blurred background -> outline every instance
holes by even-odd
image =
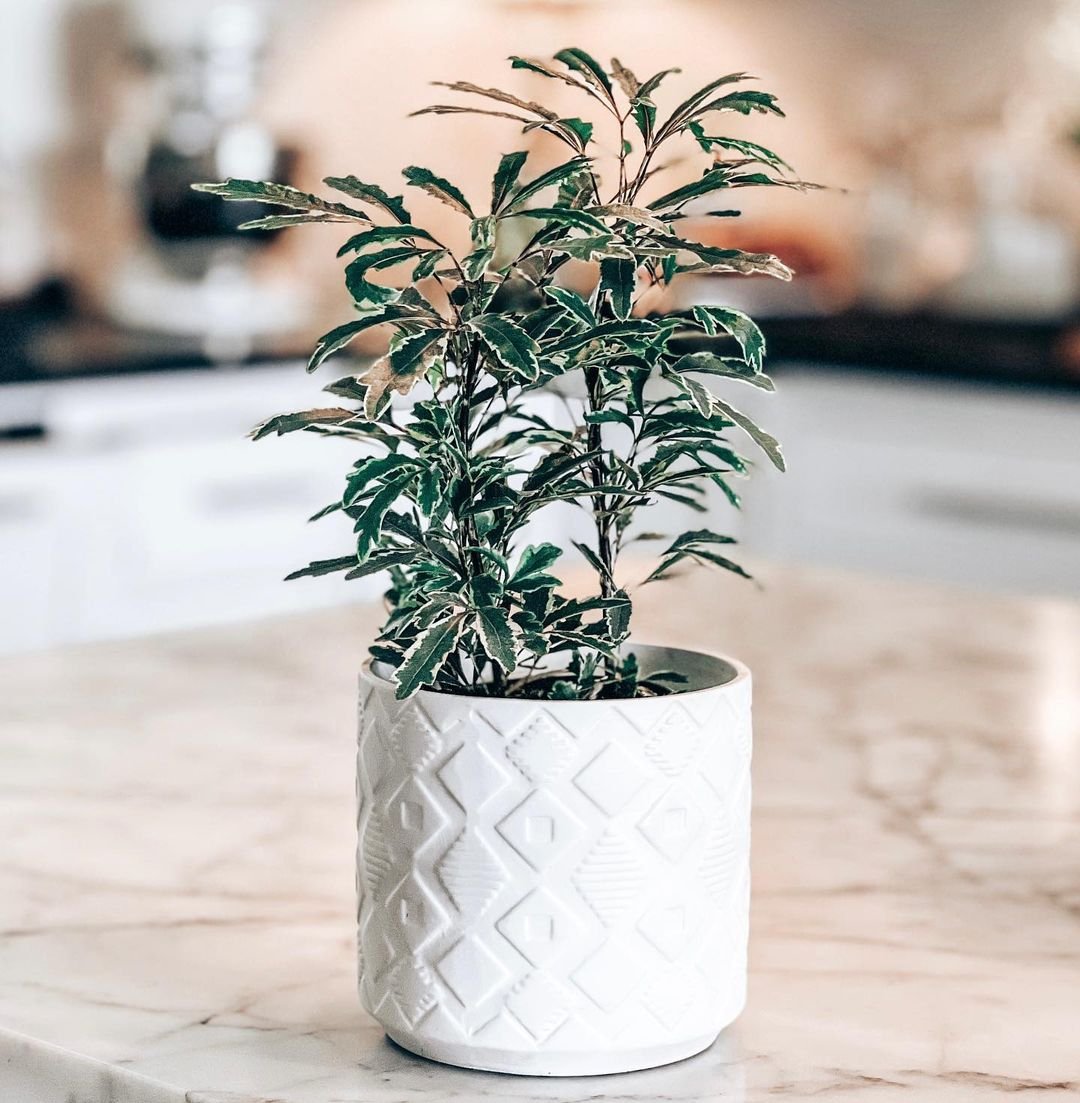
[[[243,434],[266,415],[320,404],[319,387],[298,365],[316,335],[349,317],[334,226],[241,239],[234,226],[250,213],[189,192],[189,181],[237,176],[283,180],[314,189],[323,175],[353,173],[396,192],[401,165],[422,163],[483,197],[499,152],[534,147],[538,160],[558,154],[503,120],[405,117],[440,96],[427,81],[465,79],[543,99],[554,93],[543,77],[508,71],[507,54],[547,55],[569,44],[624,61],[641,76],[678,64],[659,106],[724,72],[747,69],[780,98],[788,119],[738,118],[727,130],[779,150],[807,179],[847,189],[804,195],[754,188],[726,242],[779,253],[800,273],[794,283],[685,277],[666,307],[721,301],[751,310],[766,330],[778,392],[752,410],[784,442],[792,471],[749,485],[741,517],[717,502],[709,526],[736,533],[755,556],[922,577],[991,590],[1080,596],[1080,0],[663,0],[340,0],[0,0],[0,653],[238,619],[370,597],[381,587],[331,578],[282,585],[282,574],[316,557],[340,554],[349,537],[331,519],[306,527],[303,518],[339,495],[349,447],[300,435],[253,447]],[[446,209],[417,201],[422,217],[438,224]],[[670,187],[702,167],[676,166]],[[701,586],[737,584],[703,574]]]

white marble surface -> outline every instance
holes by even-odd
[[[1080,1099],[1080,607],[961,595],[919,587],[773,569],[764,595],[707,574],[647,595],[641,615],[655,641],[705,645],[739,654],[755,672],[754,896],[749,1009],[708,1053],[676,1066],[619,1077],[548,1081],[462,1072],[415,1059],[385,1042],[354,998],[353,865],[354,673],[373,615],[355,610],[138,642],[73,649],[0,663],[0,1101],[11,1103],[394,1103],[411,1100],[895,1100]]]

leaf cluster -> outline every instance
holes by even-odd
[[[711,134],[712,121],[726,113],[782,115],[773,95],[745,87],[747,74],[721,76],[661,117],[653,96],[672,69],[641,80],[615,58],[607,70],[581,49],[566,49],[547,61],[514,56],[511,66],[572,87],[618,137],[617,181],[603,181],[591,119],[567,117],[522,96],[461,81],[442,85],[464,101],[436,104],[417,113],[493,115],[551,135],[569,148],[566,159],[544,172],[530,174],[526,150],[502,155],[484,205],[427,167],[404,169],[405,186],[434,197],[468,222],[471,248],[461,256],[414,220],[404,198],[350,175],[323,181],[348,203],[272,183],[232,179],[196,187],[228,200],[257,201],[285,210],[247,224],[256,230],[335,221],[350,227],[338,253],[357,314],[319,338],[308,364],[312,371],[375,326],[389,333],[386,355],[326,387],[338,404],[272,418],[253,432],[255,438],[301,431],[355,440],[359,457],[347,473],[342,496],[315,515],[342,513],[353,523],[354,544],[341,558],[311,563],[290,578],[338,573],[349,579],[388,572],[387,617],[371,654],[393,670],[401,697],[428,686],[447,692],[577,699],[671,692],[680,682],[678,673],[641,674],[623,648],[631,626],[632,599],[615,570],[639,511],[664,498],[700,512],[713,485],[738,507],[735,483],[750,472],[747,444],[782,471],[780,445],[721,395],[730,383],[770,390],[762,331],[745,313],[724,307],[698,307],[683,316],[645,317],[639,304],[646,293],[688,272],[789,279],[792,273],[776,256],[710,246],[679,236],[678,223],[694,208],[718,203],[711,215],[732,217],[727,192],[746,187],[806,188],[779,156],[757,143]],[[583,599],[564,595],[556,569],[568,548],[524,542],[523,530],[542,510],[567,502],[590,513],[595,538],[572,545],[596,574],[596,593]],[[664,578],[681,564],[696,563],[746,575],[725,553],[732,538],[699,528],[670,539],[645,583]],[[711,156],[700,177],[666,191],[655,186],[661,151],[680,140]],[[566,416],[543,415],[535,397],[576,378],[585,401],[565,400]],[[564,267],[581,260],[594,264],[595,284],[586,296],[566,286]],[[707,351],[680,353],[678,338],[695,331],[710,340]]]

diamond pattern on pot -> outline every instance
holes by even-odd
[[[669,709],[651,731],[644,749],[646,754],[659,770],[671,777],[677,777],[685,771],[698,752],[701,741],[701,730],[682,706],[676,705]]]
[[[378,786],[389,766],[390,755],[379,729],[378,716],[382,711],[373,701],[371,707],[365,711],[365,720],[360,731],[358,750],[358,756],[361,772],[362,786],[373,792]]]
[[[496,928],[533,966],[542,967],[550,965],[572,947],[578,946],[586,928],[578,918],[545,888],[539,888],[528,895],[497,921]]]
[[[365,925],[362,940],[364,948],[365,967],[362,980],[374,982],[383,978],[399,956],[386,931],[381,928],[378,923],[371,923],[370,919]]]
[[[686,948],[689,931],[689,912],[686,904],[664,901],[648,911],[638,923],[637,929],[658,952],[669,961],[673,961],[681,955]]]
[[[476,937],[468,935],[457,942],[436,964],[436,971],[465,1008],[475,1008],[493,995],[510,978],[510,974],[493,953]]]
[[[576,755],[576,747],[573,739],[566,730],[556,723],[543,711],[538,711],[523,724],[510,738],[506,751],[507,756],[528,780],[535,784],[546,783],[560,776],[568,767]]]
[[[381,899],[385,879],[390,866],[390,857],[386,842],[384,829],[379,814],[373,809],[369,814],[360,836],[361,841],[358,852],[358,875],[363,888],[372,899]]]
[[[699,1008],[704,994],[701,979],[683,969],[665,971],[653,977],[642,993],[642,1002],[663,1026],[672,1031]]]
[[[703,852],[700,867],[700,879],[712,899],[719,904],[724,904],[730,899],[738,870],[738,851],[725,809],[716,814],[714,825],[710,833]]]
[[[469,742],[462,745],[437,772],[438,778],[463,811],[470,814],[478,813],[503,790],[510,780],[510,775],[479,742]]]
[[[447,822],[447,817],[440,809],[432,794],[416,776],[410,775],[385,802],[387,835],[394,840],[395,846],[415,854],[432,842],[439,831]]]
[[[422,1018],[435,1007],[438,1001],[438,994],[430,969],[417,958],[406,958],[398,962],[390,979],[390,996],[397,1010],[410,1028],[415,1027]]]
[[[635,956],[614,939],[609,939],[571,975],[570,980],[603,1011],[610,1012],[620,1008],[631,995],[640,982],[640,955]]]
[[[680,861],[695,840],[699,837],[703,824],[703,818],[697,806],[682,787],[673,787],[657,801],[638,825],[638,830],[662,855],[672,862]]]
[[[411,871],[390,894],[386,905],[393,935],[401,939],[410,950],[416,953],[446,929],[448,917],[444,908],[417,875],[415,871]]]
[[[637,794],[648,779],[645,769],[626,751],[615,743],[609,743],[588,765],[573,778],[574,785],[606,815],[615,815]]]
[[[411,704],[400,713],[390,732],[390,743],[400,760],[410,768],[421,769],[433,761],[442,749],[442,738],[423,712],[417,705]]]
[[[457,909],[465,918],[474,919],[483,914],[507,882],[508,873],[491,848],[475,829],[465,828],[435,866],[436,875]]]
[[[513,987],[505,1002],[506,1009],[519,1021],[538,1043],[542,1043],[568,1019],[571,1010],[572,1002],[570,995],[543,972],[533,972]]]
[[[553,863],[580,835],[584,825],[548,790],[536,790],[496,825],[496,829],[517,853],[536,870],[541,871]]]
[[[639,900],[646,881],[645,870],[625,838],[614,830],[607,829],[572,876],[574,885],[605,926],[611,926]]]

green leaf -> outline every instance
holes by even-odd
[[[614,610],[624,610],[631,604],[625,592],[620,590],[616,595],[608,598],[598,597],[583,599],[568,599],[561,602],[547,617],[546,626],[554,626],[574,618],[579,618],[590,612],[602,612],[606,614]]]
[[[239,225],[238,230],[273,230],[313,223],[342,223],[350,220],[342,216],[322,213],[299,213],[295,214],[285,214],[271,215],[247,221]]]
[[[668,233],[668,228],[666,224],[646,210],[632,205],[615,203],[588,208],[588,213],[601,217],[615,217],[636,225],[646,226],[662,233]]]
[[[762,450],[773,464],[780,471],[786,471],[786,466],[779,443],[775,438],[762,430],[750,419],[714,395],[712,399],[714,408],[745,431]]]
[[[717,533],[707,529],[699,529],[685,532],[675,539],[664,554],[679,550],[691,545],[702,544],[720,544],[729,545],[737,542],[735,538]]]
[[[568,74],[555,69],[539,59],[526,58],[513,55],[509,58],[513,69],[524,69],[562,82],[574,88],[595,96],[592,89]]]
[[[434,240],[427,231],[409,224],[392,226],[378,226],[351,236],[338,250],[337,256],[341,257],[351,252],[358,252],[370,245],[408,240],[419,238],[430,241]]]
[[[406,396],[444,350],[445,334],[434,334],[430,332],[402,336],[392,341],[390,353],[378,360],[356,379],[366,387],[365,416],[374,421],[379,416],[390,400],[389,390]]]
[[[755,90],[741,90],[716,99],[694,110],[696,115],[719,111],[734,111],[747,116],[753,112],[768,113],[783,117],[785,113],[778,107],[775,95]]]
[[[507,589],[535,589],[537,580],[544,580],[541,584],[546,586],[549,580],[553,583],[557,583],[556,579],[546,573],[548,567],[552,566],[562,555],[562,549],[552,543],[542,543],[538,545],[530,545],[523,550],[516,569],[507,582]]]
[[[567,48],[554,53],[554,58],[564,64],[572,70],[581,74],[605,99],[614,105],[614,98],[612,86],[607,74],[597,61],[584,51],[578,48]]]
[[[736,574],[751,581],[753,576],[740,566],[727,558],[703,548],[693,548],[679,551],[665,557],[661,563],[647,578],[643,580],[643,584],[666,577],[674,566],[688,558],[700,563],[716,566]]]
[[[600,285],[602,293],[606,292],[609,297],[615,316],[620,319],[627,319],[631,312],[636,281],[637,264],[634,260],[616,259],[602,259],[600,265]]]
[[[534,382],[539,378],[540,367],[538,359],[539,347],[527,332],[507,317],[495,314],[483,314],[469,321],[468,325],[477,332],[501,365],[513,373],[516,378],[528,382]]]
[[[651,95],[667,76],[681,72],[680,68],[670,68],[655,74],[644,82],[639,89],[635,98],[640,102]]]
[[[742,82],[753,78],[746,72],[739,72],[725,75],[709,83],[675,108],[664,128],[666,134],[680,126],[697,111],[708,99],[710,95],[718,89],[729,84]]]
[[[350,508],[370,493],[369,489],[373,483],[379,483],[396,472],[399,476],[405,469],[416,470],[418,461],[399,452],[394,452],[384,456],[370,456],[358,462],[348,476],[342,499],[343,507]],[[395,482],[400,480],[395,476]]]
[[[251,439],[257,441],[271,435],[281,436],[294,431],[303,430],[315,425],[339,425],[357,418],[356,412],[340,408],[327,408],[274,416],[255,427],[249,435]]]
[[[707,171],[699,179],[668,192],[649,203],[649,209],[654,211],[680,207],[690,200],[726,188],[728,174],[724,168],[715,168]]]
[[[461,631],[462,617],[452,616],[431,626],[421,634],[405,653],[402,663],[397,669],[395,679],[397,683],[396,697],[400,699],[407,698],[424,686],[432,684],[439,669],[454,649]]]
[[[583,260],[591,260],[611,256],[616,256],[627,260],[633,256],[626,247],[616,244],[613,234],[606,234],[577,238],[565,238],[544,243],[543,248],[552,252],[562,254]]]
[[[770,392],[774,391],[775,387],[771,379],[743,361],[732,358],[721,357],[707,351],[700,351],[683,356],[671,366],[670,371],[677,373],[694,372],[738,380]]]
[[[542,119],[550,121],[557,119],[557,113],[536,102],[525,100],[515,95],[496,88],[485,88],[466,81],[446,82],[433,80],[432,85],[444,87],[450,90],[477,95],[509,105],[536,115]]]
[[[703,150],[710,153],[716,147],[738,153],[744,158],[761,163],[780,170],[794,172],[792,166],[777,154],[763,146],[751,141],[720,136],[710,136],[706,134],[703,126],[697,122],[689,122],[687,127]]]
[[[442,351],[441,345],[445,338],[443,334],[428,330],[413,334],[399,334],[392,340],[388,356],[390,372],[395,380],[414,380],[422,376],[432,362]]]
[[[370,218],[362,212],[342,204],[330,202],[310,193],[306,193],[290,186],[274,183],[231,178],[219,183],[196,183],[191,185],[193,190],[216,195],[230,201],[253,201],[305,211],[316,211],[344,216],[343,218],[370,222]]]
[[[495,252],[497,219],[493,214],[473,220],[470,228],[473,250],[462,260],[462,268],[467,280],[479,280],[488,267]]]
[[[368,203],[389,214],[399,222],[406,224],[411,222],[411,217],[404,205],[404,197],[390,195],[377,185],[361,182],[354,174],[344,177],[328,177],[323,180],[326,185],[351,197]]]
[[[764,335],[754,321],[745,313],[730,308],[698,306],[693,308],[693,316],[708,334],[713,335],[720,329],[735,338],[743,353],[744,359],[758,371],[762,368],[766,347]]]
[[[398,291],[391,287],[373,284],[366,279],[368,271],[388,268],[419,255],[422,251],[414,246],[403,245],[390,247],[379,252],[359,255],[345,267],[345,284],[356,303],[384,303],[398,296]]]
[[[647,146],[652,144],[655,127],[657,112],[656,108],[649,100],[641,99],[633,105],[633,117],[636,126]]]
[[[485,653],[506,673],[513,671],[517,665],[514,639],[508,614],[504,609],[494,606],[482,606],[476,610],[476,625]]]
[[[308,364],[308,370],[313,371],[331,355],[345,346],[362,332],[377,325],[389,322],[409,321],[427,325],[441,324],[439,318],[430,311],[398,304],[389,304],[362,317],[334,328],[319,338]]]
[[[543,290],[546,295],[587,326],[592,327],[597,326],[597,319],[590,305],[579,295],[570,289],[548,284]]]
[[[604,616],[609,637],[616,643],[621,644],[626,638],[629,632],[632,612],[632,604],[625,590],[618,590],[615,595],[615,599],[621,599],[621,604],[613,605],[606,609]]]
[[[447,249],[437,249],[425,252],[413,270],[413,280],[417,282],[424,280],[432,276],[438,266],[448,256]]]
[[[548,170],[522,186],[515,192],[510,202],[505,205],[503,213],[508,213],[525,201],[546,188],[558,184],[576,174],[583,172],[592,163],[588,157],[578,156]]]
[[[528,154],[525,150],[502,155],[493,180],[492,191],[492,213],[498,213],[512,192],[518,180],[520,173],[526,162]]]
[[[415,562],[417,558],[417,551],[410,549],[384,550],[371,554],[365,562],[356,566],[346,574],[345,579],[351,580],[372,575],[391,568]]]
[[[610,234],[609,228],[599,219],[585,211],[572,208],[554,207],[552,208],[528,208],[514,212],[514,217],[525,217],[541,221],[554,222],[580,229],[586,230],[596,234]]]
[[[289,581],[304,577],[316,577],[350,569],[356,566],[357,560],[355,556],[348,556],[334,559],[314,561],[307,566],[292,572],[286,576],[285,581]]]
[[[574,136],[577,141],[569,143],[583,152],[591,139],[594,129],[593,124],[576,117],[559,118],[552,126],[568,129]]]
[[[379,541],[386,515],[402,493],[404,479],[400,478],[392,482],[387,482],[363,507],[356,520],[354,530],[357,536],[357,563],[362,563],[367,559]]]
[[[457,187],[428,169],[417,166],[407,166],[402,173],[410,184],[423,190],[434,196],[447,205],[470,218],[475,218],[474,213],[467,200]]]

